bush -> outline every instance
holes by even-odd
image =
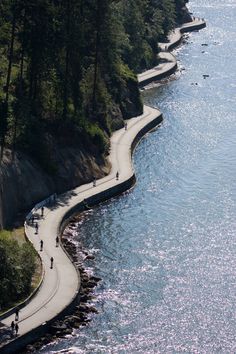
[[[31,289],[31,282],[35,269],[35,251],[31,245],[27,243],[24,243],[20,246],[17,241],[13,240],[10,232],[2,231],[0,234],[0,272],[1,276],[0,281],[0,307],[1,309],[5,308],[9,305],[22,299],[22,297],[28,294]]]
[[[87,132],[89,139],[90,137],[92,141],[98,148],[100,153],[106,153],[109,145],[109,141],[107,137],[100,127],[99,129],[97,124],[88,123],[87,125],[86,123],[86,134]]]

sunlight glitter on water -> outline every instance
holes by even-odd
[[[177,52],[179,63],[186,69],[178,74],[176,80],[144,92],[146,102],[161,109],[165,119],[160,129],[147,136],[136,149],[134,160],[138,183],[133,190],[91,211],[79,221],[77,240],[82,247],[95,255],[95,260],[88,263],[89,269],[102,278],[95,292],[95,303],[100,314],[94,316],[88,327],[75,332],[75,336],[44,347],[39,353],[56,353],[62,350],[69,353],[120,353],[124,354],[149,353],[202,353],[236,353],[236,218],[236,123],[235,86],[236,60],[235,14],[236,4],[234,0],[227,0],[223,3],[219,0],[191,0],[190,4],[192,13],[207,19],[207,29],[188,35],[187,42]],[[208,79],[203,79],[203,74],[210,74]],[[203,42],[209,46],[203,47]]]

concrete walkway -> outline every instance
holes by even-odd
[[[20,337],[26,334],[33,329],[54,318],[68,306],[77,295],[80,287],[80,279],[74,266],[61,247],[56,247],[56,236],[58,235],[60,226],[64,216],[68,211],[76,205],[84,200],[120,185],[131,178],[134,174],[130,153],[131,145],[135,138],[144,127],[157,119],[156,125],[161,122],[161,114],[158,110],[145,106],[143,115],[131,119],[127,121],[127,130],[123,129],[115,132],[111,139],[111,148],[109,157],[112,167],[110,174],[96,182],[95,188],[92,183],[83,185],[58,197],[53,208],[44,208],[44,218],[39,216],[38,221],[39,229],[37,235],[34,227],[27,225],[26,230],[27,236],[39,253],[42,258],[45,273],[43,282],[39,290],[36,295],[29,304],[20,310],[19,321],[19,334],[16,341],[20,341]],[[3,325],[10,326],[11,322],[15,320],[15,316],[11,315],[2,321]],[[50,257],[54,257],[54,265],[52,270],[50,267]],[[40,240],[43,240],[43,251],[40,253]],[[119,173],[119,180],[116,179],[117,170]]]
[[[168,52],[160,52],[158,55],[160,62],[157,66],[138,75],[138,79],[140,86],[144,86],[154,81],[155,80],[159,80],[164,78],[164,77],[168,76],[174,72],[177,68],[177,61],[174,55]]]
[[[134,180],[134,172],[131,157],[131,148],[134,141],[138,141],[145,133],[159,124],[163,120],[160,111],[144,105],[144,113],[140,116],[127,120],[127,129],[123,128],[113,134],[111,140],[111,146],[109,158],[112,167],[109,175],[97,181],[94,187],[92,183],[83,185],[58,197],[53,207],[44,209],[44,217],[38,216],[38,223],[39,227],[38,234],[35,233],[35,228],[28,225],[26,227],[26,235],[39,253],[42,259],[44,270],[44,278],[41,286],[35,297],[31,300],[29,304],[20,310],[19,322],[19,332],[18,337],[11,341],[12,345],[0,348],[0,352],[14,352],[13,341],[17,346],[17,348],[29,341],[26,337],[32,330],[43,326],[44,323],[56,318],[77,296],[80,286],[80,277],[75,267],[61,247],[56,247],[56,236],[59,235],[60,227],[64,217],[68,212],[85,199],[90,200],[94,195],[98,199],[105,198],[117,194],[130,187]],[[155,70],[155,78],[169,70],[173,62],[173,56],[169,53],[160,53],[167,62],[159,65]],[[10,326],[11,321],[15,320],[15,316],[11,315],[2,321],[3,325]],[[151,75],[152,70],[142,74],[138,78],[140,82]],[[170,40],[177,41],[179,30],[175,30],[175,34],[171,34]],[[53,257],[54,261],[53,269],[50,268],[50,258]],[[43,240],[43,251],[40,251],[40,240]],[[118,171],[120,178],[115,177]],[[194,24],[196,27],[197,23],[195,20]],[[192,29],[193,24],[190,24]]]
[[[167,43],[157,43],[161,51],[158,55],[160,62],[157,66],[145,72],[138,75],[138,79],[140,86],[144,86],[154,81],[155,80],[159,80],[175,72],[177,68],[177,61],[174,55],[168,52],[177,46],[181,42],[183,33],[200,29],[205,27],[207,25],[203,19],[194,18],[193,22],[186,23],[180,27],[175,29],[169,34]]]

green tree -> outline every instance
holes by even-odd
[[[27,295],[30,290],[32,277],[34,273],[35,267],[35,253],[32,247],[28,244],[23,244],[21,247],[16,241],[12,239],[10,232],[2,231],[0,234],[0,275],[1,273],[0,282],[0,307],[4,308],[8,306],[8,304],[13,303],[20,300],[23,296]]]
[[[136,74],[157,64],[158,42],[165,40],[168,33],[184,15],[185,0],[36,0],[1,0],[0,5],[0,134],[1,155],[6,144],[14,150],[21,149],[25,150],[46,166],[50,157],[53,153],[53,142],[59,140],[64,136],[73,135],[72,143],[80,144],[84,137],[88,142],[87,147],[100,146],[102,141],[106,147],[107,138],[113,130],[122,126],[123,120],[142,112],[142,106]],[[98,137],[103,133],[103,139],[95,139],[91,131],[99,131]],[[41,149],[37,149],[40,143]]]

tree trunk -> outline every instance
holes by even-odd
[[[23,40],[21,50],[20,67],[19,86],[19,99],[22,100],[23,94],[23,81],[24,63],[25,45],[25,31],[26,19],[25,12],[24,10],[23,21]],[[15,114],[14,120],[14,124],[13,143],[13,159],[15,158],[16,142],[17,129],[18,121],[18,114]]]
[[[8,67],[7,77],[6,84],[6,93],[5,100],[8,104],[9,98],[9,88],[10,84],[12,67],[13,55],[14,45],[15,37],[16,21],[15,10],[13,10],[12,28],[11,33],[11,38],[9,54]]]
[[[96,99],[97,81],[98,72],[99,54],[100,36],[100,5],[98,0],[97,14],[96,23],[96,34],[95,51],[94,70],[93,86],[92,103],[92,107],[94,113],[96,109]]]
[[[64,89],[63,108],[63,118],[66,119],[67,119],[68,109],[68,84],[69,66],[69,59],[70,55],[69,44],[70,37],[69,39],[70,31],[70,22],[71,16],[70,12],[71,12],[70,4],[70,0],[67,0],[66,11],[66,49],[65,68],[65,78]]]
[[[2,118],[4,120],[3,127],[6,129],[2,129],[1,136],[1,152],[0,159],[2,160],[5,144],[5,137],[7,130],[8,109],[9,97],[9,90],[11,78],[12,66],[14,47],[15,36],[16,24],[16,15],[14,7],[13,10],[12,26],[11,31],[11,37],[9,53],[8,66],[7,76],[5,90],[5,111]]]

